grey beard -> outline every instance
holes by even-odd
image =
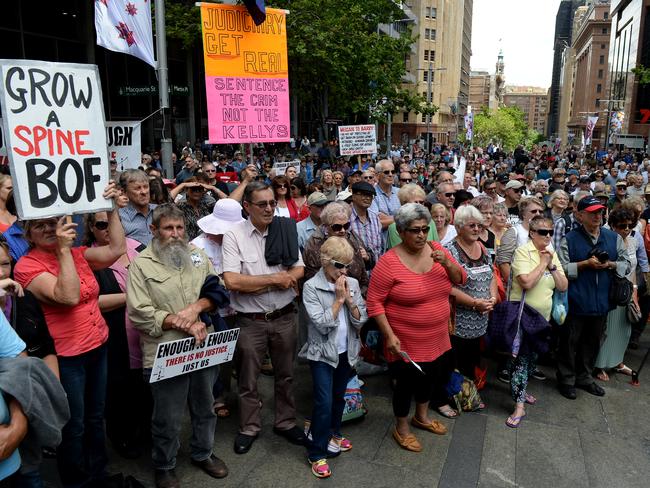
[[[162,245],[158,238],[154,238],[151,243],[153,252],[164,265],[170,267],[184,269],[188,268],[192,264],[188,245],[186,240],[172,240]]]

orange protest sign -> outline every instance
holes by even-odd
[[[239,6],[202,3],[201,8],[202,30],[206,76],[252,77],[269,78],[288,78],[288,66],[286,42],[286,16],[283,10],[266,8],[266,21],[259,26],[255,25],[245,7]]]

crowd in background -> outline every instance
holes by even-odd
[[[246,454],[264,429],[257,383],[260,373],[274,375],[273,433],[307,449],[310,471],[318,478],[330,477],[332,458],[353,448],[342,430],[346,388],[360,362],[387,364],[395,422],[392,434],[398,447],[415,452],[423,450],[414,429],[444,436],[448,429],[435,415],[454,420],[462,407],[449,392],[455,381],[469,382],[477,392],[486,386],[487,360],[497,363],[496,377],[511,386],[512,408],[504,423],[518,429],[535,399],[528,381],[547,379],[539,365],[555,369],[558,393],[573,401],[579,389],[600,397],[611,374],[635,374],[624,362],[626,348],[637,348],[650,310],[647,222],[650,215],[649,159],[645,154],[620,151],[559,150],[544,146],[507,152],[492,144],[485,148],[436,145],[427,153],[418,145],[390,148],[387,158],[365,155],[340,158],[336,139],[316,148],[311,140],[294,138],[290,145],[259,146],[251,154],[237,148],[185,144],[173,157],[174,175],[165,175],[159,152],[143,155],[139,169],[124,169],[111,162],[111,181],[103,196],[114,201],[112,211],[84,215],[71,223],[63,217],[22,222],[17,218],[10,174],[0,174],[0,302],[0,358],[13,358],[12,368],[35,370],[19,381],[39,383],[40,404],[27,408],[17,393],[6,397],[11,420],[4,432],[6,457],[18,450],[23,460],[4,472],[19,486],[42,486],[39,471],[43,450],[55,449],[60,477],[66,487],[106,482],[106,437],[121,456],[135,459],[150,442],[157,487],[180,486],[175,470],[181,422],[188,403],[192,426],[190,461],[214,479],[228,476],[228,466],[212,452],[218,419],[237,411],[239,428],[233,447],[238,454]],[[211,331],[241,329],[234,361],[148,384],[159,343],[191,336],[201,343]],[[296,405],[292,388],[297,356],[308,363],[313,383],[312,405]],[[510,319],[503,314],[509,301],[522,319],[502,348],[488,340]],[[34,424],[46,413],[52,422],[34,436]],[[486,408],[478,395],[471,410]],[[296,413],[310,410],[299,427]]]

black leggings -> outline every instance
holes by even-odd
[[[447,403],[447,396],[445,388],[448,382],[451,370],[448,351],[432,362],[418,362],[425,374],[418,371],[412,364],[399,360],[389,363],[389,371],[395,382],[392,404],[395,417],[407,417],[410,411],[411,399],[414,398],[416,403],[425,403],[430,401],[432,407],[437,408]]]
[[[454,353],[456,369],[464,376],[474,381],[476,374],[474,368],[480,366],[481,358],[481,349],[480,342],[481,338],[467,339],[455,336],[451,336],[452,351]]]

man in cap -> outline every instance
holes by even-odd
[[[496,176],[496,192],[502,200],[499,201],[505,201],[505,196],[506,188],[505,188],[507,184],[510,180],[508,173],[501,173]]]
[[[521,222],[520,218],[518,204],[521,199],[522,194],[523,184],[516,180],[510,180],[505,186],[505,198],[504,203],[508,209],[508,222],[513,226]]]
[[[356,170],[349,174],[348,179],[348,190],[352,191],[351,190],[351,186],[354,184],[358,182],[363,181],[362,174],[363,176],[363,171],[360,170]]]
[[[577,203],[577,217],[580,223],[577,228],[567,233],[560,246],[559,257],[569,282],[568,297],[568,315],[561,331],[558,355],[557,378],[559,391],[566,399],[576,399],[576,386],[596,396],[603,396],[606,392],[595,383],[592,374],[596,357],[601,345],[608,314],[615,306],[609,302],[609,289],[614,271],[620,278],[626,276],[631,267],[624,241],[615,232],[602,227],[604,205],[594,196],[586,196]]]
[[[579,181],[577,171],[573,170],[569,170],[571,171],[568,175],[568,180],[566,184],[564,189],[567,193],[571,195],[578,190],[579,186]]]
[[[625,180],[619,180],[616,184],[614,196],[609,199],[607,206],[610,211],[618,208],[627,197],[627,184]]]
[[[374,198],[376,194],[374,187],[365,181],[352,184],[352,209],[350,219],[351,228],[362,240],[366,248],[372,251],[375,263],[379,258],[384,250],[384,244],[381,223],[377,214],[371,207]]]
[[[330,202],[322,192],[314,192],[308,196],[307,203],[311,214],[305,219],[297,223],[297,230],[299,247],[302,251],[306,242],[313,233],[321,224],[320,213],[321,215],[322,209]]]
[[[586,175],[582,175],[579,179],[578,191],[586,191],[591,192],[591,181],[590,177]]]

